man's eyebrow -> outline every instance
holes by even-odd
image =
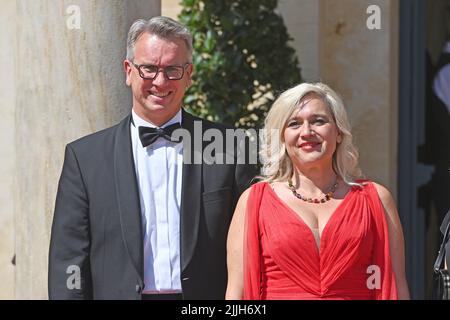
[[[183,65],[176,64],[160,65],[155,64],[151,63],[142,63],[138,65],[143,66],[148,66],[160,68],[177,67],[183,67]]]
[[[145,66],[157,66],[151,63],[142,62],[141,64],[140,62],[140,65]]]

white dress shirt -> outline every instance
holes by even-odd
[[[133,123],[130,127],[134,161],[139,190],[143,228],[144,266],[144,279],[145,287],[142,293],[152,294],[157,293],[181,293],[180,266],[180,213],[182,178],[183,150],[182,143],[171,142],[163,138],[159,138],[152,144],[144,148],[141,143],[138,131],[139,126],[156,127],[155,125],[144,120],[132,110]],[[181,124],[182,114],[180,110],[174,117],[161,127],[165,127],[177,122]]]
[[[450,115],[450,64],[446,64],[442,69],[438,70],[436,77],[435,76],[433,87],[434,91],[439,98],[445,105]],[[444,48],[444,52],[450,53],[450,41],[446,43]]]

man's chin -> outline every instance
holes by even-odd
[[[162,113],[167,112],[169,108],[167,106],[158,104],[153,104],[149,105],[146,105],[145,108],[148,112],[158,113]]]

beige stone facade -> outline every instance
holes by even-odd
[[[131,98],[125,80],[122,64],[126,50],[126,34],[131,23],[138,18],[146,18],[160,14],[160,1],[138,0],[77,0],[73,1],[37,0],[6,0],[7,5],[2,4],[1,16],[6,18],[6,40],[2,37],[2,53],[0,62],[3,70],[0,80],[1,94],[6,96],[2,106],[0,149],[6,155],[0,159],[1,176],[0,227],[0,277],[1,284],[0,299],[47,299],[47,266],[50,231],[58,180],[61,171],[65,144],[82,136],[107,127],[119,121],[131,109]],[[12,267],[11,260],[15,252],[17,265]]]
[[[339,1],[327,0],[321,0],[320,5],[320,77],[343,97],[352,123],[355,140],[360,152],[360,165],[367,177],[385,185],[395,194],[397,187],[397,149],[398,129],[397,125],[398,103],[397,95],[398,87],[398,1],[384,0],[343,0]],[[371,16],[365,12],[369,6],[375,4],[380,8],[381,29],[369,30],[367,26],[367,19]]]
[[[14,297],[14,268],[12,261],[15,251],[14,220],[15,206],[16,202],[14,198],[16,196],[15,189],[16,182],[14,173],[16,160],[15,129],[14,125],[15,119],[15,79],[14,75],[15,65],[15,59],[11,59],[14,55],[14,37],[16,14],[15,1],[8,0],[2,4],[2,9],[0,13],[1,20],[4,24],[3,34],[0,38],[0,67],[2,71],[0,77],[1,116],[0,153],[0,244],[0,299],[10,299]]]

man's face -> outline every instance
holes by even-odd
[[[191,76],[193,68],[192,64],[188,64],[185,69],[183,76],[180,80],[168,80],[161,69],[154,80],[148,80],[141,78],[138,69],[133,65],[131,61],[125,60],[124,65],[126,76],[126,84],[131,87],[133,98],[133,110],[142,118],[158,126],[162,125],[169,120],[180,110],[185,92],[191,83]],[[154,65],[163,68],[170,66],[184,66],[188,61],[188,50],[183,40],[177,39],[163,39],[155,35],[144,33],[138,39],[135,45],[134,56],[134,65]]]

